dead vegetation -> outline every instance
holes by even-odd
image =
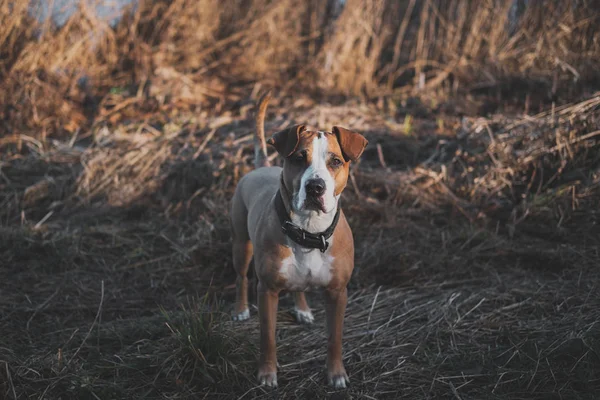
[[[2,136],[0,162],[0,393],[3,398],[299,398],[332,396],[324,379],[325,334],[321,299],[311,296],[317,323],[310,329],[293,323],[288,296],[282,299],[279,320],[280,389],[274,394],[254,385],[258,328],[254,309],[249,323],[233,324],[227,316],[234,298],[227,208],[236,182],[253,165],[251,105],[266,85],[277,88],[267,119],[268,133],[299,121],[326,129],[337,123],[362,131],[371,143],[354,169],[342,203],[354,231],[357,253],[345,331],[345,359],[352,386],[340,398],[401,398],[594,399],[600,395],[600,307],[597,284],[600,277],[600,95],[577,86],[595,77],[598,55],[597,8],[594,2],[446,1],[348,2],[279,1],[227,2],[143,1],[113,28],[82,5],[63,27],[36,24],[23,2],[0,1],[0,104]],[[507,78],[528,84],[504,86]]]
[[[94,12],[93,1],[83,1],[63,26],[55,26],[51,20],[39,24],[28,0],[1,0],[0,5],[0,79],[3,89],[0,95],[1,129],[11,135],[26,135],[38,139],[90,129],[114,115],[115,109],[154,112],[165,107],[215,109],[231,100],[243,100],[247,94],[233,89],[243,83],[261,81],[286,92],[320,89],[330,94],[359,95],[392,103],[396,96],[434,91],[437,97],[483,89],[499,95],[507,93],[532,107],[551,99],[571,102],[591,80],[597,82],[600,57],[599,10],[596,3],[589,1],[524,2],[519,0],[385,1],[348,0],[344,6],[340,1],[292,0],[273,2],[266,0],[213,2],[189,0],[138,1],[113,27],[110,18],[98,18]],[[120,102],[115,102],[114,94],[121,94]]]

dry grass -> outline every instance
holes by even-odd
[[[268,130],[299,120],[326,127],[342,119],[365,133],[371,142],[345,194],[344,205],[356,235],[357,259],[346,323],[345,358],[353,386],[342,396],[381,398],[595,398],[600,388],[598,326],[598,221],[600,96],[531,117],[461,118],[450,116],[437,125],[427,118],[414,118],[412,135],[406,135],[401,121],[395,124],[373,106],[317,104],[307,97],[281,98],[270,111]],[[254,385],[257,333],[255,310],[251,322],[236,325],[226,318],[234,297],[227,216],[228,202],[236,181],[252,164],[251,120],[241,113],[224,112],[173,121],[157,133],[150,122],[134,122],[96,131],[91,144],[87,138],[70,143],[57,141],[43,151],[28,141],[29,154],[3,156],[1,199],[2,208],[1,327],[2,392],[5,397],[122,398],[267,397],[272,395]],[[292,300],[285,296],[279,316],[280,397],[329,397],[324,381],[325,331],[319,297],[311,299],[318,320],[313,328],[297,326],[288,312]]]
[[[598,290],[600,255],[600,94],[577,86],[598,76],[598,11],[594,2],[531,2],[517,10],[507,1],[348,1],[346,7],[319,1],[227,1],[215,8],[210,1],[143,1],[113,28],[83,5],[63,27],[35,23],[24,1],[0,1],[0,131],[0,197],[0,397],[5,398],[317,398],[592,399],[600,397],[600,308]],[[282,297],[278,331],[280,387],[274,394],[255,385],[257,326],[255,309],[249,322],[236,325],[227,318],[234,298],[228,219],[229,202],[237,180],[252,167],[252,104],[265,85],[277,88],[267,119],[267,132],[300,122],[326,129],[339,123],[364,133],[371,143],[354,169],[342,203],[354,232],[357,250],[345,331],[344,357],[351,381],[350,390],[334,394],[324,385],[325,329],[320,298],[310,295],[317,322],[310,328],[293,323],[290,297]],[[503,86],[507,78],[518,78],[517,85]]]
[[[130,108],[145,103],[145,112],[166,106],[196,109],[219,107],[227,100],[240,100],[245,95],[229,89],[248,82],[267,83],[289,93],[320,88],[330,94],[357,95],[388,100],[411,93],[435,92],[438,97],[473,90],[508,91],[521,101],[573,99],[591,82],[598,80],[597,64],[600,60],[599,11],[595,3],[583,1],[539,3],[503,0],[469,1],[376,1],[350,0],[343,6],[337,1],[264,0],[215,2],[187,0],[140,1],[113,28],[108,18],[99,18],[94,14],[93,1],[83,1],[63,26],[57,27],[51,21],[37,22],[27,0],[0,0],[3,19],[0,25],[0,81],[4,89],[0,94],[1,129],[13,135],[27,135],[44,141],[47,136],[70,135],[110,119],[114,108]],[[126,102],[115,103],[115,93],[124,95]]]

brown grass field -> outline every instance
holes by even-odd
[[[600,391],[600,7],[593,1],[371,1],[261,0],[224,2],[181,0],[141,1],[112,26],[83,1],[63,26],[37,21],[29,0],[0,0],[0,399],[175,399],[212,398],[487,399],[599,399]],[[312,326],[297,325],[291,313],[292,298],[283,294],[278,317],[279,389],[270,391],[255,384],[258,332],[256,308],[248,322],[234,324],[229,317],[235,295],[228,220],[229,202],[238,179],[252,168],[253,106],[260,93],[272,88],[275,94],[266,119],[267,134],[297,122],[329,129],[336,123],[362,132],[370,142],[360,162],[353,166],[342,204],[355,236],[356,260],[345,323],[344,358],[351,382],[349,390],[333,391],[326,386],[324,316],[319,293],[309,295],[317,322]]]

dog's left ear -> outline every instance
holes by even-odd
[[[273,146],[281,156],[285,157],[289,157],[296,149],[298,145],[300,136],[301,133],[307,129],[304,125],[297,125],[289,128],[285,130],[275,133],[272,137],[268,139],[266,143]]]
[[[332,130],[336,136],[342,151],[345,161],[351,161],[356,162],[363,152],[368,143],[368,141],[360,134],[349,130],[342,127],[334,126]]]

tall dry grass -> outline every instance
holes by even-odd
[[[600,32],[596,27],[599,20],[600,7],[595,2],[532,2],[497,0],[474,1],[452,0],[448,1],[428,1],[421,9],[416,37],[408,46],[412,48],[416,75],[426,71],[430,85],[440,84],[450,73],[455,74],[466,84],[496,84],[499,79],[512,76],[529,78],[573,81],[597,76],[592,65],[600,60]]]
[[[151,98],[159,104],[213,105],[228,99],[238,100],[248,94],[246,90],[236,92],[235,88],[259,82],[284,89],[316,89],[326,94],[364,95],[368,98],[434,89],[449,82],[459,89],[496,85],[511,77],[540,81],[554,93],[567,83],[598,78],[597,66],[600,61],[600,6],[590,1],[525,2],[518,0],[430,0],[426,1],[352,0],[342,3],[336,0],[321,1],[287,0],[279,1],[141,0],[135,8],[130,8],[114,27],[96,15],[89,1],[83,1],[62,27],[34,19],[29,0],[0,0],[0,108],[3,133],[36,137],[73,132],[96,123],[121,100],[112,96],[115,88],[140,102]]]

